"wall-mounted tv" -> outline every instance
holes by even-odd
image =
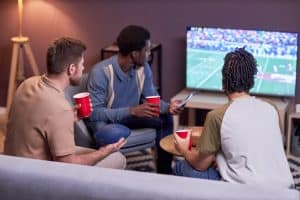
[[[296,73],[297,65],[298,35],[297,33],[254,30],[230,29],[220,28],[188,27],[186,34],[186,88],[215,91],[222,91],[221,74],[221,70],[224,61],[224,57],[228,52],[233,50],[238,47],[244,47],[253,54],[257,61],[258,65],[258,72],[255,79],[255,86],[250,92],[253,94],[258,94],[276,96],[295,96]]]

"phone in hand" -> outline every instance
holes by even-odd
[[[186,104],[191,98],[194,94],[194,92],[191,92],[185,99],[181,101],[181,103],[176,107],[179,108],[183,108]]]

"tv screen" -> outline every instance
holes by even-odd
[[[223,64],[225,55],[236,48],[246,47],[244,48],[253,54],[257,61],[258,67],[258,72],[255,78],[255,86],[249,93],[276,96],[294,96],[295,92],[298,40],[298,33],[276,32],[257,30],[230,29],[218,28],[188,27],[186,34],[187,49],[186,50],[186,84],[187,88],[215,91],[222,91],[221,71]]]

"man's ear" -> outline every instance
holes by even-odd
[[[138,51],[132,51],[131,54],[132,57],[135,58],[138,56]]]
[[[68,75],[73,75],[76,71],[76,65],[74,64],[70,64],[67,69]]]

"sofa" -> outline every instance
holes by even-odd
[[[40,200],[44,199],[51,200],[67,199],[78,200],[87,200],[91,199],[108,200],[149,200],[153,199],[164,200],[173,199],[222,200],[253,200],[262,199],[269,200],[273,199],[284,200],[299,200],[300,195],[297,190],[267,187],[259,187],[254,185],[232,184],[219,181],[212,181],[189,178],[132,171],[110,169],[47,161],[36,160],[32,159],[0,155],[0,200],[7,200],[13,199],[24,200]]]

